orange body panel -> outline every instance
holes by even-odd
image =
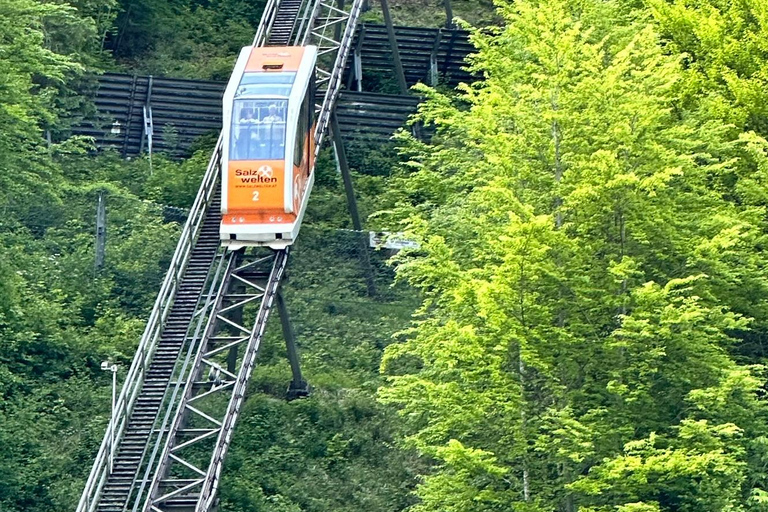
[[[238,160],[228,162],[227,209],[229,213],[252,212],[256,210],[267,210],[284,212],[285,172],[283,160]]]
[[[255,47],[251,52],[248,61],[246,65],[245,72],[269,72],[269,69],[264,70],[264,65],[272,65],[278,63],[282,64],[282,68],[272,70],[275,71],[281,71],[294,72],[298,70],[304,53],[304,49],[300,47],[283,48]]]

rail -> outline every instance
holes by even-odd
[[[353,0],[340,42],[330,44],[332,49],[335,45],[336,57],[333,67],[329,73],[322,73],[327,75],[327,87],[317,122],[315,134],[315,155],[319,153],[323,137],[330,122],[330,117],[334,109],[337,98],[342,85],[344,71],[356,30],[359,17],[362,10],[363,0]],[[312,36],[319,38],[319,47],[322,52],[322,42],[329,40],[324,32],[332,23],[326,23],[322,25],[320,31],[316,28],[309,30],[305,39],[313,43]],[[321,7],[325,3],[318,0],[317,5]],[[321,83],[320,73],[318,69],[318,83]],[[333,12],[334,7],[330,6],[326,8]]]
[[[220,137],[210,161],[201,186],[189,214],[146,327],[116,403],[107,428],[107,432],[101,445],[77,508],[77,512],[93,512],[98,504],[98,497],[109,475],[116,445],[115,440],[119,440],[126,428],[130,412],[140,392],[146,372],[152,361],[152,356],[163,329],[165,321],[172,306],[182,278],[214,192],[218,173],[218,164],[223,142]]]
[[[222,425],[211,460],[211,464],[203,482],[199,502],[198,510],[212,510],[213,504],[219,484],[223,463],[230,444],[234,425],[237,419],[246,394],[247,386],[252,373],[270,312],[288,262],[288,250],[280,250],[275,255],[274,262],[263,295],[261,306],[243,356],[243,362],[231,395],[225,420]]]
[[[201,360],[204,343],[200,342],[200,337],[211,336],[211,327],[215,321],[215,313],[208,316],[201,316],[194,336],[196,343],[191,343],[180,373],[173,390],[173,395],[170,400],[171,405],[166,412],[149,462],[132,510],[136,512],[140,506],[142,511],[152,510],[152,496],[156,491],[160,480],[166,472],[173,441],[183,422],[187,397],[191,395],[195,383],[193,378],[201,366]],[[211,291],[216,293],[209,293],[208,300],[212,313],[220,308],[230,281],[231,271],[237,260],[237,253],[230,253],[228,257],[221,257],[216,275],[211,283]],[[148,482],[149,486],[146,496],[143,491]],[[156,460],[160,461],[159,470],[155,465]],[[154,468],[155,474],[150,474]]]
[[[132,512],[137,512],[143,504],[147,484],[151,482],[153,476],[151,472],[155,467],[155,463],[162,447],[168,447],[173,437],[178,429],[178,425],[169,426],[172,420],[171,415],[174,411],[173,405],[178,403],[177,398],[181,396],[180,392],[185,394],[190,382],[190,376],[194,374],[194,363],[195,348],[200,346],[201,331],[210,321],[210,317],[204,313],[211,311],[221,301],[227,283],[225,279],[235,254],[231,253],[228,258],[222,254],[219,258],[219,263],[210,284],[204,307],[199,310],[197,325],[188,348],[186,356],[177,360],[176,367],[173,372],[178,375],[175,383],[171,383],[166,391],[164,399],[169,398],[169,406],[164,415],[158,415],[155,421],[154,427],[158,435],[156,440],[146,446],[146,450],[152,449],[140,486],[135,495]],[[162,467],[158,473],[163,473]],[[228,268],[224,269],[226,263]],[[165,456],[164,452],[161,457]]]
[[[281,0],[268,0],[262,15],[262,20],[259,26],[253,41],[253,46],[264,46],[268,37],[268,31],[272,26],[279,10]]]

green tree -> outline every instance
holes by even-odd
[[[0,54],[3,60],[3,75],[0,79],[0,169],[0,205],[12,204],[26,211],[19,217],[32,225],[47,225],[56,215],[57,200],[55,191],[61,177],[45,161],[47,153],[40,126],[53,124],[52,100],[56,93],[56,84],[62,84],[67,74],[80,68],[76,62],[45,47],[44,20],[50,17],[72,17],[71,9],[56,5],[24,0],[3,0],[0,4]]]
[[[753,130],[764,136],[768,135],[768,42],[768,12],[764,2],[757,0],[745,0],[738,2],[728,2],[720,0],[646,0],[650,11],[660,27],[661,34],[669,43],[668,51],[683,55],[685,67],[685,98],[702,104],[709,115],[734,125],[737,130]]]
[[[703,109],[680,111],[684,72],[678,57],[666,54],[653,27],[614,2],[559,1],[498,3],[507,26],[492,34],[475,33],[474,70],[486,78],[482,84],[463,88],[457,100],[422,87],[429,100],[421,106],[417,119],[436,128],[432,144],[405,138],[404,152],[411,158],[396,183],[388,216],[421,240],[421,248],[398,258],[398,275],[423,291],[426,300],[404,342],[388,348],[382,365],[390,383],[379,391],[382,401],[399,405],[408,433],[405,444],[438,461],[419,489],[418,511],[523,510],[700,510],[747,509],[764,486],[761,470],[764,403],[759,400],[760,374],[737,364],[729,353],[734,333],[757,333],[766,316],[763,300],[768,282],[760,259],[762,207],[735,205],[713,183],[721,176],[752,162],[710,157],[739,145],[731,128]]]
[[[229,77],[234,60],[241,47],[251,43],[266,0],[119,0],[120,10],[115,22],[116,30],[108,35],[106,47],[111,49],[120,62],[139,72],[194,78],[225,80]]]

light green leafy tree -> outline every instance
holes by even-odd
[[[762,0],[746,0],[735,2],[716,0],[646,0],[646,5],[662,36],[666,52],[680,56],[683,67],[683,79],[679,82],[680,98],[679,105],[683,108],[696,108],[706,117],[719,120],[728,126],[732,139],[740,135],[741,143],[735,147],[711,148],[711,153],[700,157],[724,161],[737,156],[743,163],[723,170],[717,178],[724,196],[741,205],[766,205],[765,191],[767,184],[764,168],[768,131],[768,9]]]
[[[383,215],[421,241],[421,248],[398,257],[398,275],[423,291],[424,304],[402,343],[388,347],[382,367],[390,382],[379,391],[382,400],[399,406],[407,433],[403,442],[436,462],[418,490],[418,512],[497,510],[744,510],[758,504],[764,485],[764,403],[758,399],[760,369],[738,366],[730,352],[736,336],[757,335],[765,317],[766,276],[759,249],[766,240],[761,228],[762,206],[734,204],[714,182],[740,165],[745,169],[756,162],[712,157],[739,147],[738,133],[703,109],[682,109],[683,64],[678,56],[666,54],[658,34],[642,15],[610,2],[557,0],[545,2],[497,2],[507,25],[495,33],[473,35],[478,51],[471,65],[486,81],[463,89],[456,100],[428,88],[417,118],[437,130],[431,144],[404,137],[404,153],[410,160],[393,184],[392,209]]]
[[[651,13],[669,46],[668,50],[683,55],[685,67],[684,99],[702,104],[709,114],[734,125],[736,129],[754,130],[764,136],[768,134],[768,8],[762,0],[744,0],[737,2],[718,0],[646,0]]]

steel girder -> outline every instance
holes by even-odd
[[[206,320],[205,333],[197,349],[191,371],[185,379],[184,394],[176,407],[173,422],[160,429],[163,446],[156,470],[147,472],[152,477],[147,498],[140,510],[144,512],[164,512],[169,509],[201,512],[213,510],[223,462],[226,455],[271,310],[275,304],[277,292],[288,261],[287,251],[254,250],[248,253],[236,252],[229,255],[218,288],[215,309]]]
[[[323,96],[322,104],[317,105],[317,122],[315,134],[316,154],[319,150],[330,122],[330,118],[342,85],[342,77],[351,48],[357,24],[361,13],[364,0],[351,0],[348,10],[343,7],[344,1],[335,0],[316,0],[308,3],[299,29],[296,33],[295,45],[314,45],[318,47],[317,74],[317,92]]]

